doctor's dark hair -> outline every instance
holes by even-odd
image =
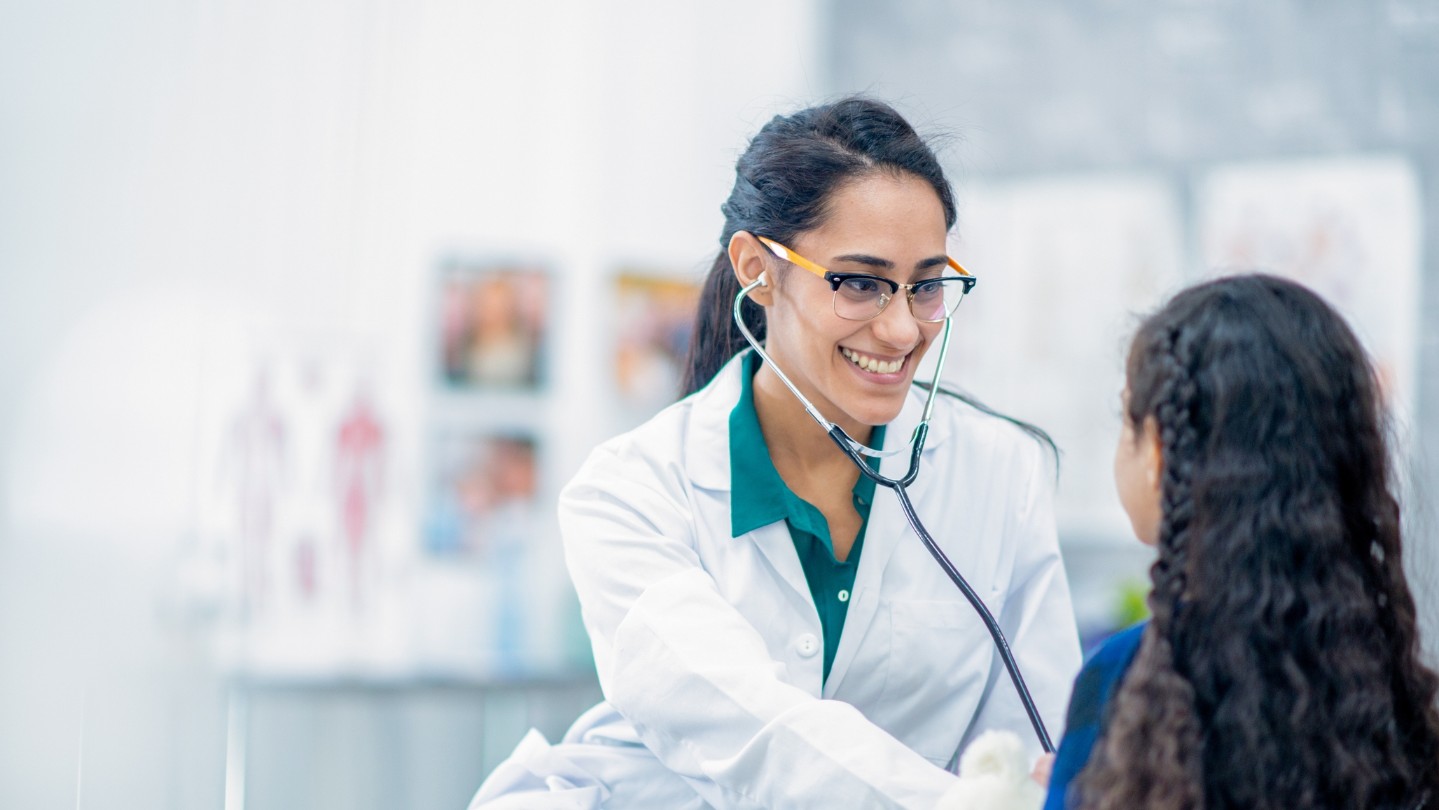
[[[854,95],[838,101],[771,118],[757,133],[737,162],[734,185],[721,210],[725,218],[717,252],[702,288],[694,331],[681,384],[681,397],[688,396],[708,384],[723,365],[748,346],[732,316],[733,302],[741,289],[728,255],[729,242],[736,232],[744,231],[788,244],[798,235],[823,225],[831,196],[847,182],[878,172],[915,176],[932,186],[943,208],[946,228],[953,228],[957,218],[954,193],[932,148],[895,109],[879,101]],[[959,399],[981,411],[1013,423],[1048,447],[1057,459],[1058,452],[1051,438],[1040,428],[996,412],[969,396],[941,387],[941,392]],[[747,299],[740,310],[747,326],[760,342],[766,337],[765,310]]]
[[[1184,290],[1142,324],[1132,343],[1127,365],[1128,397],[1125,417],[1138,436],[1152,419],[1162,450],[1161,519],[1149,601],[1153,617],[1107,711],[1100,737],[1071,797],[1078,807],[1199,809],[1350,808],[1410,810],[1424,803],[1439,807],[1439,676],[1422,664],[1416,609],[1402,566],[1401,512],[1393,492],[1387,429],[1377,376],[1355,335],[1333,309],[1297,283],[1251,274],[1218,280]]]

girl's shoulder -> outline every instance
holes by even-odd
[[[1139,648],[1143,634],[1148,625],[1147,619],[1111,635],[1096,649],[1089,662],[1098,667],[1114,667],[1127,668]]]
[[[1148,621],[1144,621],[1113,634],[1098,647],[1085,663],[1076,679],[1066,725],[1069,730],[1087,728],[1097,732],[1107,704],[1138,651]]]
[[[1108,703],[1139,648],[1147,622],[1142,622],[1111,636],[1097,648],[1085,663],[1076,679],[1071,695],[1064,733],[1051,775],[1046,810],[1060,810],[1068,805],[1070,785],[1087,763],[1099,736]]]

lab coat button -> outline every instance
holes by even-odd
[[[846,602],[850,599],[850,594],[848,590],[843,590],[843,589],[838,592],[838,598],[840,602]]]
[[[812,657],[819,651],[820,647],[818,639],[815,635],[807,633],[799,636],[795,639],[795,650],[803,657],[808,658]]]

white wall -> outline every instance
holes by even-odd
[[[771,3],[406,2],[22,2],[0,5],[0,662],[0,806],[203,807],[221,804],[223,688],[175,584],[174,559],[194,526],[197,408],[214,342],[311,339],[356,346],[374,362],[397,429],[405,469],[416,472],[428,402],[426,310],[437,259],[456,252],[536,256],[550,261],[567,286],[557,355],[557,400],[582,401],[604,376],[594,345],[604,273],[620,261],[696,268],[713,254],[737,149],[771,113],[814,100],[815,2]],[[566,476],[603,429],[603,418],[567,408],[555,437],[554,477]]]

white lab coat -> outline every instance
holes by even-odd
[[[822,627],[788,529],[783,521],[731,538],[728,418],[740,394],[740,358],[727,364],[710,385],[639,427],[600,446],[561,494],[559,511],[567,564],[579,597],[606,701],[581,717],[559,745],[550,746],[534,731],[480,789],[472,808],[540,807],[793,808],[879,807],[932,808],[958,780],[945,770],[972,739],[986,729],[1012,729],[1039,751],[1024,710],[981,621],[908,526],[895,496],[877,488],[843,631],[829,679],[822,683]],[[1055,740],[1081,654],[1051,510],[1053,470],[1041,445],[1012,425],[941,394],[936,404],[918,478],[908,490],[922,521],[998,619]],[[885,436],[885,450],[905,446],[923,408],[924,393],[914,390]],[[908,453],[884,459],[885,475],[902,475]],[[529,790],[549,790],[548,804]]]

